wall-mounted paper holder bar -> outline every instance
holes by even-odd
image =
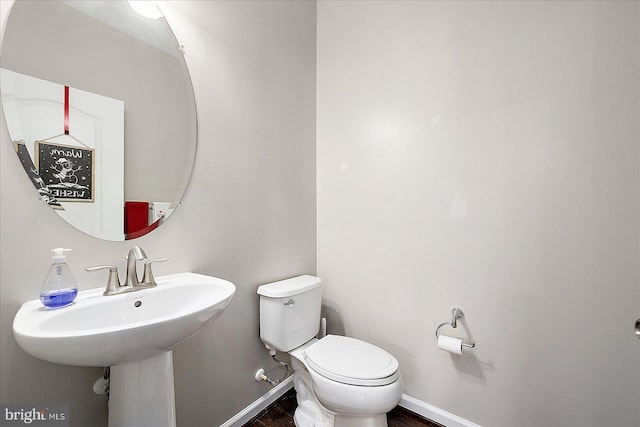
[[[439,325],[436,330],[436,338],[438,338],[440,328],[444,326],[449,326],[453,328],[457,328],[457,323],[458,319],[464,317],[464,312],[458,307],[453,307],[451,311],[452,317],[451,322],[444,322]],[[474,343],[467,343],[463,341],[462,346],[466,348],[474,348],[476,344]]]

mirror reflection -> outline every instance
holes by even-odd
[[[164,18],[153,19],[141,15],[132,9],[126,1],[53,1],[41,2],[17,1],[11,10],[3,40],[0,79],[3,109],[10,136],[18,157],[42,200],[54,208],[55,212],[75,227],[95,237],[108,240],[126,240],[146,234],[162,223],[179,203],[188,182],[196,151],[196,119],[193,92],[182,50]]]

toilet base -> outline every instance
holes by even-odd
[[[320,417],[320,419],[315,419],[311,416],[310,416],[309,412],[304,410],[299,407],[295,410],[294,421],[296,427],[334,427],[333,418],[329,419],[324,418]]]
[[[330,427],[334,426],[335,416],[321,405],[318,401],[313,392],[313,387],[311,377],[302,364],[294,358],[292,358],[292,365],[294,369],[294,385],[298,406],[295,412],[294,419],[296,427]]]
[[[295,412],[294,419],[296,427],[388,427],[386,413],[370,416],[362,416],[338,414],[332,412],[325,408],[318,400],[313,390],[313,385],[311,376],[304,365],[293,354],[291,360],[294,371],[294,387],[296,394],[298,406]]]
[[[375,416],[369,417],[365,417],[342,415],[335,415],[335,427],[388,427],[386,414]]]

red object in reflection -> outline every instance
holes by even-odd
[[[125,201],[124,214],[124,229],[125,234],[134,233],[148,227],[149,206],[148,202],[130,201]]]
[[[134,232],[125,234],[125,240],[129,240],[137,238],[145,235],[151,231],[157,228],[164,218],[162,217],[152,224],[146,227]]]
[[[65,85],[64,90],[64,133],[69,136],[69,87]]]

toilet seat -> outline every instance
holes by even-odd
[[[304,350],[305,361],[309,367],[319,374],[334,381],[350,385],[365,386],[381,386],[391,384],[399,378],[398,362],[392,355],[378,347],[366,342],[348,337],[333,335],[327,335]]]

